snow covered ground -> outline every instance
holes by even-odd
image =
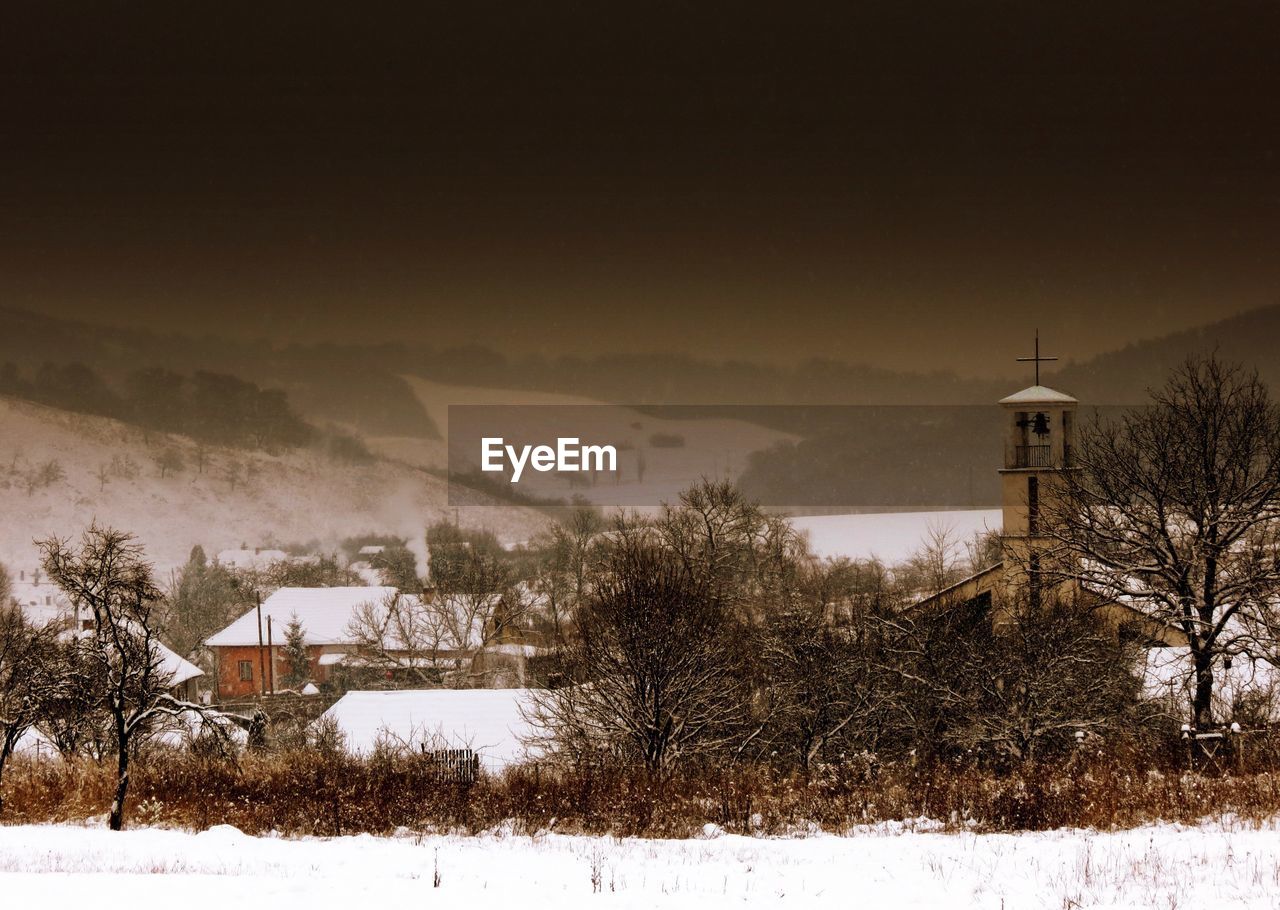
[[[351,906],[375,896],[379,906],[615,907],[735,907],[814,906],[920,908],[1275,907],[1280,903],[1280,836],[1274,828],[1262,831],[1216,823],[1194,828],[1164,825],[1116,833],[1069,831],[1014,835],[940,834],[889,827],[845,837],[821,836],[771,840],[724,836],[688,841],[615,840],[601,837],[489,835],[471,838],[444,836],[376,838],[367,835],[329,840],[252,838],[226,827],[195,834],[163,830],[137,830],[114,834],[103,829],[65,826],[0,827],[0,890],[5,906],[183,907],[279,906]]]
[[[934,531],[945,531],[957,557],[964,554],[963,545],[975,535],[1002,529],[1002,513],[1000,509],[967,509],[930,511],[842,514],[794,517],[791,521],[796,530],[807,532],[813,552],[820,557],[877,558],[889,565],[901,563],[919,551]]]

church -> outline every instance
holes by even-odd
[[[1003,462],[1000,468],[1002,560],[919,602],[917,609],[959,603],[973,604],[985,612],[998,627],[1009,604],[1024,602],[1036,603],[1047,596],[1091,596],[1046,564],[1054,547],[1041,519],[1045,505],[1060,488],[1064,472],[1074,470],[1073,457],[1079,402],[1070,395],[1040,384],[1039,363],[1057,359],[1040,355],[1037,336],[1035,357],[1017,359],[1035,363],[1035,384],[998,401],[1003,413]],[[1119,632],[1154,646],[1186,646],[1183,631],[1153,619],[1130,605],[1105,601],[1093,594],[1097,614]]]

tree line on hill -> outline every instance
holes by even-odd
[[[46,363],[26,374],[11,362],[0,366],[0,392],[57,408],[123,420],[144,428],[182,434],[211,444],[276,451],[304,445],[315,439],[315,430],[298,416],[281,389],[266,389],[231,375],[202,371],[186,376],[160,367],[130,371],[118,387],[107,382],[98,372],[81,363]]]

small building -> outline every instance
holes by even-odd
[[[421,689],[384,691],[350,691],[324,713],[316,723],[332,722],[342,734],[344,747],[354,754],[368,754],[380,747],[428,752],[469,750],[478,758],[480,767],[494,774],[537,755],[538,750],[529,746],[537,737],[537,728],[527,719],[531,708],[531,689]]]
[[[92,615],[83,615],[71,602],[57,585],[51,582],[37,570],[30,572],[21,569],[12,584],[11,601],[20,608],[27,621],[35,624],[62,623],[62,635],[82,635],[94,629]],[[206,674],[199,667],[183,658],[160,641],[155,640],[160,671],[169,677],[167,688],[174,697],[187,701],[194,701],[199,697],[198,680]]]
[[[183,658],[171,649],[157,641],[156,644],[161,672],[168,676],[167,687],[171,695],[182,701],[196,702],[199,698],[198,680],[205,676],[204,670]]]
[[[20,608],[28,621],[40,625],[56,621],[75,622],[75,612],[72,606],[59,587],[50,581],[38,570],[20,570],[15,578],[11,579],[11,591],[10,595],[12,602]]]
[[[405,682],[422,686],[424,669],[441,681],[449,674],[464,674],[496,686],[523,685],[528,659],[543,652],[536,633],[516,621],[522,611],[510,609],[500,594],[475,607],[436,598],[435,591],[409,595],[386,585],[315,588],[287,587],[275,591],[258,609],[250,610],[207,640],[218,661],[217,694],[222,700],[276,691],[282,687],[287,670],[285,651],[288,624],[296,617],[301,624],[311,669],[310,681],[323,686],[328,683],[368,687],[384,683],[389,689]],[[363,608],[371,606],[385,610],[397,601],[410,608],[424,627],[419,641],[400,642],[393,627],[385,628],[381,649],[370,649],[352,629]],[[374,612],[375,623],[385,623],[385,613]]]

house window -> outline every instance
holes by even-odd
[[[253,671],[252,662],[247,660],[242,660],[238,662],[239,678],[242,681],[253,681]]]
[[[1028,504],[1028,530],[1031,535],[1039,532],[1039,486],[1038,477],[1033,475],[1028,478],[1027,500]]]

